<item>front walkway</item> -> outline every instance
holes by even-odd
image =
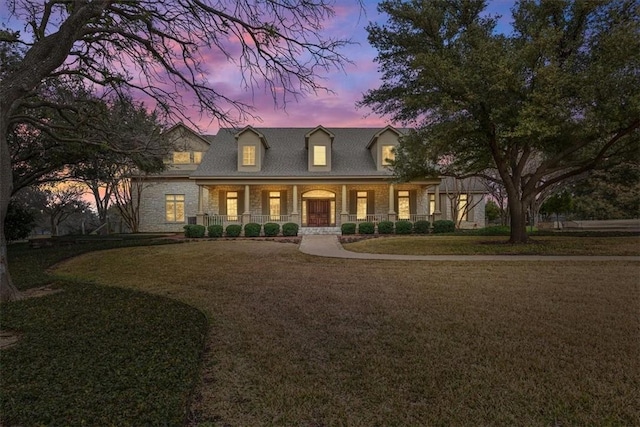
[[[304,235],[299,246],[300,251],[307,254],[317,256],[337,258],[371,259],[390,260],[455,261],[640,261],[640,256],[555,256],[533,255],[426,255],[422,256],[416,255],[401,255],[381,254],[359,253],[345,250],[340,243],[337,235]]]

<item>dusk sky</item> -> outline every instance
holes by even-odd
[[[242,85],[237,67],[214,53],[206,56],[210,59],[207,65],[209,83],[230,98],[242,101],[254,107],[254,114],[260,117],[262,121],[250,120],[241,124],[268,127],[314,127],[318,125],[329,127],[375,127],[390,124],[387,118],[376,116],[367,109],[357,109],[356,104],[367,90],[377,88],[380,83],[377,65],[374,61],[377,51],[369,45],[365,28],[371,21],[382,22],[387,18],[377,12],[377,0],[363,0],[365,11],[361,10],[357,0],[336,0],[334,9],[336,14],[333,19],[325,24],[325,33],[334,38],[352,39],[353,44],[341,50],[353,63],[345,65],[345,70],[337,70],[321,76],[320,82],[334,93],[320,92],[301,98],[296,102],[290,98],[285,110],[275,107],[271,93],[261,88],[247,90]],[[492,15],[502,15],[497,31],[509,33],[511,17],[510,10],[515,0],[489,0],[487,12]],[[202,132],[208,134],[218,133],[219,124],[208,117],[200,115],[196,107],[186,113]],[[19,30],[19,23],[7,21],[6,13],[0,12],[0,23]]]

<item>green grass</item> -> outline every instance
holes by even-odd
[[[595,237],[591,235],[587,237],[578,237],[574,235],[542,235],[533,237],[530,244],[507,244],[505,237],[499,236],[459,235],[441,236],[437,235],[423,236],[391,237],[368,239],[342,245],[346,250],[357,252],[414,255],[561,255],[607,255],[640,256],[640,235],[630,235],[619,237]]]
[[[295,246],[272,242],[223,241],[125,249],[85,255],[61,264],[57,270],[59,274],[168,296],[200,308],[212,321],[200,384],[192,409],[194,425],[238,425],[640,425],[640,409],[636,404],[640,378],[638,329],[640,300],[639,263],[626,261],[594,262],[409,262],[319,258],[300,254]]]
[[[2,329],[17,332],[20,338],[16,346],[0,351],[1,380],[0,409],[2,425],[131,425],[182,425],[186,419],[197,378],[207,330],[207,319],[200,311],[177,301],[121,288],[54,279],[44,270],[55,263],[70,256],[104,247],[138,244],[132,241],[123,242],[95,243],[53,248],[30,249],[24,245],[9,246],[10,268],[14,279],[23,290],[47,283],[64,291],[50,295],[3,304],[0,311]]]

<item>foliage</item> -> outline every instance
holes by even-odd
[[[497,19],[483,13],[487,3],[481,0],[459,0],[428,2],[404,2],[389,0],[380,2],[379,10],[388,15],[388,20],[368,26],[370,41],[378,51],[377,61],[383,74],[381,87],[368,92],[361,103],[399,122],[415,124],[418,129],[402,141],[397,149],[394,171],[401,180],[437,174],[462,177],[479,176],[502,183],[508,195],[512,242],[526,242],[526,214],[540,193],[596,167],[605,160],[613,164],[634,156],[640,143],[640,99],[637,95],[640,84],[640,22],[634,1],[520,1],[513,8],[513,33],[501,34],[496,31]]]
[[[222,225],[217,224],[213,224],[208,227],[208,236],[211,237],[222,237],[223,235],[224,229]]]
[[[378,233],[381,234],[393,234],[394,230],[394,226],[393,222],[389,221],[382,221],[378,223]]]
[[[203,238],[205,235],[206,229],[207,228],[203,225],[189,224],[191,225],[186,225],[182,228],[184,228],[184,233],[185,237],[190,238]]]
[[[225,228],[225,233],[227,237],[239,237],[242,231],[242,226],[238,224],[230,224]]]
[[[34,225],[35,216],[32,210],[26,208],[15,202],[10,202],[4,224],[6,238],[8,242],[24,239],[28,237]]]
[[[357,227],[356,223],[343,223],[341,226],[341,231],[343,235],[352,235],[356,233],[356,229]]]
[[[416,234],[428,234],[430,230],[430,222],[426,220],[419,220],[414,223],[414,230]]]
[[[294,223],[287,223],[283,224],[282,229],[283,236],[297,236],[299,227],[298,224]]]
[[[260,224],[256,223],[248,223],[244,225],[244,236],[247,237],[258,237],[260,234],[262,226]]]
[[[485,205],[485,217],[488,222],[491,223],[501,218],[501,210],[499,206],[492,200],[488,200]]]
[[[400,220],[395,223],[395,230],[396,234],[411,234],[411,233],[413,229],[413,224],[409,221],[404,220]]]
[[[554,214],[558,217],[558,215],[568,213],[572,211],[573,202],[571,194],[567,191],[561,191],[553,194],[544,201],[540,208],[540,213],[548,216]]]
[[[436,220],[433,224],[433,233],[435,234],[446,233],[453,233],[455,230],[455,224],[453,221],[449,220]]]
[[[375,227],[374,223],[370,222],[362,222],[357,225],[357,232],[360,234],[374,234],[375,231]]]
[[[277,223],[265,223],[263,227],[265,236],[269,237],[273,237],[278,235],[280,231],[280,225]]]

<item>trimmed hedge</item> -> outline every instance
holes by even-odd
[[[226,227],[226,235],[229,237],[239,237],[242,231],[242,226],[238,224],[231,224]]]
[[[413,224],[409,221],[406,220],[396,221],[395,226],[396,234],[411,234],[413,228]]]
[[[358,233],[361,234],[374,234],[375,230],[375,225],[371,222],[363,222],[358,224]]]
[[[378,233],[381,234],[393,234],[394,230],[394,226],[393,222],[389,221],[382,221],[378,223]]]
[[[216,224],[208,226],[208,236],[214,238],[223,236],[224,229],[222,225]]]
[[[433,232],[437,234],[440,233],[447,233],[454,232],[455,230],[455,224],[453,221],[449,220],[438,220],[434,222],[433,227]]]
[[[419,220],[414,223],[414,232],[418,234],[428,234],[429,232],[430,226],[430,222],[425,220]]]
[[[263,227],[265,236],[269,237],[273,237],[278,235],[280,231],[280,225],[276,223],[265,223]]]
[[[354,223],[345,223],[341,225],[341,231],[343,235],[352,235],[356,233],[356,224]]]
[[[282,227],[282,232],[283,236],[297,236],[299,227],[298,224],[294,223],[284,223]]]
[[[256,223],[246,223],[244,227],[244,236],[247,237],[259,237],[262,226],[260,224]]]
[[[201,238],[205,236],[206,228],[204,225],[186,225],[182,228],[184,228],[184,233],[185,237],[190,238]]]

